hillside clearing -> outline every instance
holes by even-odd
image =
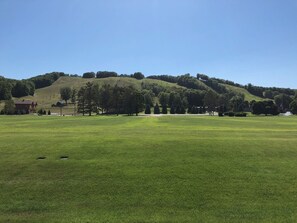
[[[258,101],[263,101],[264,99],[254,95],[247,91],[246,89],[234,86],[233,86],[226,84],[220,84],[226,87],[226,89],[230,91],[235,93],[236,94],[243,94],[245,96],[245,100],[249,101],[249,102],[253,100]]]

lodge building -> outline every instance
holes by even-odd
[[[15,104],[15,110],[17,114],[27,114],[31,113],[36,112],[37,103],[32,101],[28,101],[22,100],[24,101],[16,101]]]

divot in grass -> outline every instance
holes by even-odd
[[[68,160],[70,158],[67,156],[60,156],[60,160]]]
[[[38,159],[36,160],[43,160],[47,158],[45,156],[41,156],[36,158]]]

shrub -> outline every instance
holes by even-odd
[[[5,101],[4,112],[5,114],[10,115],[16,114],[14,101],[12,100],[7,100]]]
[[[145,114],[151,114],[151,110],[150,105],[147,104],[145,110]]]
[[[198,114],[199,113],[199,109],[195,106],[192,106],[191,110],[189,110],[191,111],[187,113]]]
[[[201,107],[198,109],[198,113],[201,114],[205,114],[206,112],[206,111],[205,107]]]
[[[154,108],[154,114],[160,114],[160,109],[158,104],[156,104]]]
[[[233,112],[229,112],[228,115],[230,117],[234,117],[235,115],[235,113]]]
[[[218,115],[219,117],[223,117],[224,116],[223,112],[219,112]]]
[[[43,115],[44,113],[43,109],[39,109],[37,113],[39,114],[37,115]]]
[[[48,111],[48,115],[51,115],[51,111],[49,109]]]
[[[236,113],[235,116],[236,117],[246,117],[247,115],[247,113],[241,112],[240,113]]]

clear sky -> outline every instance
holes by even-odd
[[[95,71],[106,70],[129,74],[141,70],[145,75],[162,74],[169,74],[176,75],[188,73],[192,74],[203,73],[213,77],[228,79],[243,84],[251,83],[257,85],[286,87],[297,88],[297,0],[0,0],[0,75],[7,77],[21,79],[53,71],[61,71],[66,73],[81,74],[88,71]]]

